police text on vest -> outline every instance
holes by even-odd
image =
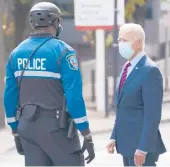
[[[44,58],[34,58],[31,60],[30,61],[27,66],[26,69],[31,70],[46,70],[45,65],[45,63],[46,59]],[[29,58],[19,58],[17,59],[18,65],[18,69],[22,69],[26,66],[28,59]]]

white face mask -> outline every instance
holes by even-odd
[[[122,57],[126,59],[130,59],[133,55],[135,51],[132,49],[131,44],[130,42],[119,42],[119,52]]]

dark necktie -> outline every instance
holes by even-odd
[[[128,67],[131,65],[130,62],[125,66],[123,73],[122,74],[121,80],[119,86],[119,92],[120,92],[127,78]]]

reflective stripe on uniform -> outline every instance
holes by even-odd
[[[80,124],[78,123],[83,123],[88,121],[87,118],[87,116],[85,116],[83,117],[74,119],[75,123]]]
[[[24,74],[24,76],[29,76],[44,77],[48,77],[57,78],[61,78],[60,74],[58,73],[51,72],[45,71],[25,71]],[[17,77],[21,76],[22,71],[17,71],[14,73],[15,77]]]
[[[16,122],[16,118],[14,117],[9,117],[11,118],[7,118],[7,123],[11,123]]]

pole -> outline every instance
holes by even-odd
[[[108,109],[109,105],[109,101],[108,88],[108,79],[106,74],[105,82],[106,86],[105,87],[105,117],[106,119],[109,115],[109,107]],[[107,71],[107,70],[106,69],[106,71]]]
[[[91,84],[92,82],[91,86],[91,90],[92,94],[91,99],[92,102],[95,102],[95,70],[91,70]]]
[[[165,86],[164,91],[169,91],[169,29],[167,25],[165,28],[165,33],[166,43],[166,47],[165,62]]]
[[[112,102],[114,107],[114,97],[116,86],[117,79],[118,73],[118,39],[117,41],[118,37],[118,1],[116,0],[114,0],[114,24],[113,35],[114,39],[113,42],[114,40],[113,47],[113,84],[114,82],[113,88],[114,86],[113,93],[113,99]]]
[[[101,30],[96,30],[96,76],[96,82],[95,80],[96,86],[96,108],[98,112],[105,112],[106,107],[105,94],[105,85],[106,87],[105,78],[105,34],[104,30],[99,29]]]

